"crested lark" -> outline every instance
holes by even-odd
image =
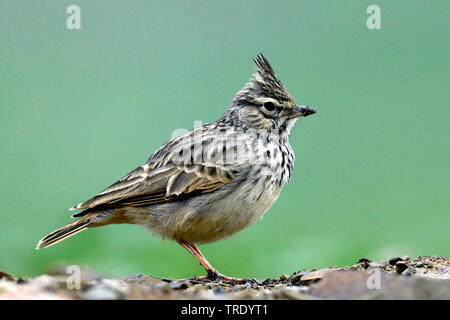
[[[144,165],[140,166],[106,189],[92,198],[75,206],[71,210],[84,210],[72,216],[78,219],[46,236],[38,243],[37,248],[48,247],[87,228],[122,223],[142,225],[161,237],[175,240],[195,257],[206,270],[209,279],[237,280],[218,273],[195,246],[226,238],[258,221],[277,199],[284,184],[288,182],[294,165],[294,155],[288,140],[289,134],[297,119],[315,113],[311,107],[297,105],[275,74],[267,59],[261,53],[254,61],[258,69],[249,82],[237,93],[228,109],[218,121],[208,123],[173,139],[158,149]]]

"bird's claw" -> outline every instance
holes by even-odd
[[[253,279],[237,278],[227,276],[222,274],[215,270],[207,270],[208,274],[205,276],[198,276],[194,278],[197,281],[216,281],[228,283],[233,284],[237,284],[256,283],[257,285],[257,281]]]

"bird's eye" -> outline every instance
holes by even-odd
[[[274,111],[276,107],[274,103],[272,102],[266,102],[263,104],[264,108],[265,109],[269,112],[270,112]]]

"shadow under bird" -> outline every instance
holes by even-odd
[[[205,124],[171,140],[158,149],[146,162],[94,197],[75,206],[69,210],[84,210],[71,216],[78,219],[45,236],[38,244],[37,248],[48,247],[77,233],[88,228],[123,223],[142,225],[156,235],[176,241],[193,255],[207,271],[207,276],[197,277],[230,281],[244,281],[220,274],[206,259],[196,246],[228,237],[258,221],[277,199],[284,185],[289,181],[294,163],[294,154],[288,140],[291,130],[298,118],[314,114],[315,110],[307,106],[297,105],[275,74],[267,59],[260,53],[254,60],[257,70],[248,83],[236,94],[227,110],[217,121]]]

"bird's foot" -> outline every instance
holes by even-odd
[[[250,282],[254,282],[254,280],[242,278],[236,278],[227,276],[220,273],[216,270],[207,270],[208,275],[204,276],[198,276],[194,278],[197,281],[220,281],[232,284],[245,284]]]

